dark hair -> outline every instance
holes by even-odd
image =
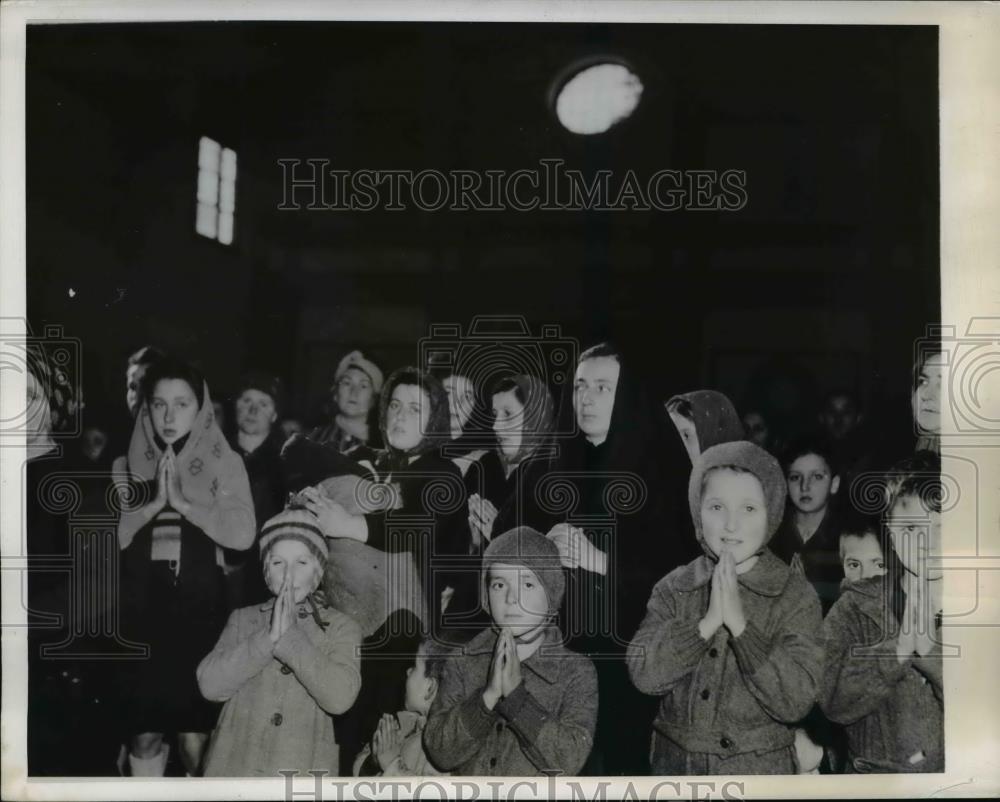
[[[609,357],[621,362],[621,356],[619,350],[610,343],[605,341],[592,346],[581,353],[578,358],[577,365],[587,360],[602,357]]]
[[[148,366],[166,357],[165,353],[155,346],[147,345],[140,348],[128,357],[127,364],[130,367],[136,365]]]
[[[836,462],[832,448],[826,438],[818,435],[803,435],[792,441],[782,454],[781,462],[782,468],[786,476],[792,464],[802,456],[815,455],[823,459],[830,468],[832,478],[839,475],[839,467]]]
[[[943,348],[939,342],[921,344],[918,349],[912,372],[912,378],[911,391],[917,388],[920,376],[927,361],[931,357],[940,355],[944,353]]]
[[[415,385],[427,396],[430,406],[426,431],[422,432],[421,444],[416,448],[420,451],[424,451],[450,438],[450,415],[448,397],[440,380],[431,374],[414,367],[404,367],[393,372],[383,386],[379,401],[379,425],[388,448],[388,438],[386,433],[388,409],[395,388],[401,385]]]
[[[204,402],[204,389],[205,383],[203,375],[198,369],[186,362],[171,356],[166,356],[150,364],[142,380],[142,396],[146,403],[150,402],[158,382],[167,379],[177,379],[185,381],[191,388],[196,397],[199,410]]]
[[[826,393],[823,398],[823,404],[824,408],[835,398],[841,397],[848,398],[854,405],[858,412],[862,411],[862,403],[859,394],[849,387],[843,386],[839,386],[833,388]]]
[[[881,521],[874,516],[858,512],[845,513],[840,527],[839,542],[840,540],[839,551],[842,560],[844,555],[844,537],[855,537],[862,538],[869,535],[878,540],[883,549],[883,555],[885,550],[882,544],[882,528]]]
[[[283,384],[280,378],[264,371],[253,369],[243,374],[237,387],[237,391],[234,398],[238,398],[243,392],[249,389],[255,389],[269,396],[274,404],[276,412],[280,415],[284,407],[285,397]]]
[[[423,656],[425,665],[425,676],[430,679],[434,679],[441,683],[446,663],[451,650],[429,638],[420,642],[415,658]]]
[[[512,376],[504,376],[497,380],[490,388],[489,397],[502,393],[514,391],[515,396],[522,405],[527,405],[527,400],[523,388]]]
[[[888,515],[899,499],[905,496],[917,496],[926,510],[940,513],[944,489],[940,475],[940,457],[932,451],[918,451],[913,455],[902,460],[894,465],[886,475],[885,483],[886,497],[886,514]]]

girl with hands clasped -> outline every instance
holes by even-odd
[[[850,769],[857,772],[944,772],[943,671],[938,618],[942,612],[941,570],[928,565],[929,558],[941,556],[940,517],[941,482],[939,456],[925,450],[896,465],[886,478],[888,512],[882,534],[886,573],[844,585],[844,591],[824,621],[827,648],[820,705],[829,718],[846,726]]]
[[[627,650],[627,662],[632,681],[641,692],[662,697],[652,736],[651,762],[653,774],[796,774],[795,725],[811,709],[816,696],[822,661],[820,604],[812,585],[766,548],[783,516],[786,485],[780,465],[767,452],[746,441],[716,444],[697,457],[689,482],[689,507],[704,555],[666,575],[654,588],[645,617]]]
[[[314,769],[338,774],[339,751],[331,715],[345,712],[354,702],[360,688],[359,653],[361,630],[352,619],[328,605],[319,588],[327,560],[327,544],[312,512],[292,506],[263,525],[260,542],[265,581],[275,599],[264,605],[252,605],[233,612],[214,650],[203,659],[197,670],[198,684],[207,699],[226,702],[207,752],[205,776],[277,776],[280,769],[293,769],[304,773]]]

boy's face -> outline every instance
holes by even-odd
[[[693,464],[700,455],[700,447],[696,427],[693,421],[675,411],[670,411],[669,416],[677,429],[689,457]]]
[[[844,534],[841,539],[843,554],[842,564],[845,578],[851,581],[856,581],[882,575],[886,572],[882,550],[878,538],[870,532],[858,535]]]
[[[743,423],[748,440],[762,448],[766,448],[769,437],[769,430],[765,419],[760,413],[751,411],[745,414],[743,418]]]
[[[940,513],[926,510],[917,494],[898,497],[889,514],[888,525],[894,549],[905,569],[911,573],[927,579],[937,579],[942,576],[941,568],[929,568],[926,561],[931,557],[939,557],[941,553]]]
[[[306,545],[298,540],[284,539],[276,542],[270,547],[264,566],[266,583],[271,593],[276,596],[281,592],[283,584],[286,580],[291,583],[294,601],[299,604],[318,587],[322,574],[320,563]]]
[[[789,467],[787,478],[789,496],[793,505],[801,513],[811,513],[825,510],[831,496],[839,491],[839,477],[831,476],[831,471],[825,459],[817,454],[806,454],[797,458]]]
[[[516,638],[530,634],[546,623],[548,618],[548,602],[545,590],[535,573],[526,567],[501,564],[493,564],[489,569],[487,589],[489,612],[496,626],[509,628]]]
[[[426,676],[426,662],[423,654],[418,653],[415,664],[407,670],[405,688],[405,710],[426,715],[436,694],[437,686],[436,681]]]
[[[245,435],[267,435],[276,419],[277,415],[273,399],[270,395],[253,388],[248,388],[242,392],[235,402],[236,421],[238,429]]]
[[[753,474],[717,468],[709,473],[702,495],[701,510],[701,519],[704,541],[717,559],[725,551],[731,552],[738,566],[755,555],[764,544],[767,534],[767,515],[763,489],[760,482]]]
[[[587,359],[580,363],[576,369],[574,385],[574,408],[579,428],[590,442],[598,445],[606,439],[610,430],[612,414],[620,372],[620,364],[616,358],[606,356]]]
[[[856,428],[861,421],[861,417],[853,398],[848,395],[838,395],[829,398],[821,416],[821,421],[829,436],[835,440],[842,440]]]

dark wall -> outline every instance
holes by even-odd
[[[149,341],[200,361],[219,392],[231,390],[239,371],[253,363],[276,370],[292,383],[298,408],[312,410],[338,356],[350,346],[366,346],[389,369],[417,357],[417,342],[433,323],[468,323],[475,314],[523,314],[535,326],[553,322],[585,344],[608,334],[637,346],[656,392],[663,395],[708,383],[741,398],[768,371],[812,373],[816,393],[833,384],[853,384],[875,404],[899,405],[907,390],[913,339],[939,314],[936,28],[563,25],[222,24],[218,25],[32,26],[28,33],[28,305],[33,324],[59,323],[85,343],[88,377],[109,398],[118,396],[124,356]],[[560,158],[580,170],[746,169],[749,203],[741,212],[543,212],[523,213],[278,211],[284,189],[277,159],[323,157],[344,168],[533,168],[541,158]],[[545,103],[551,82],[574,58],[607,51],[629,59],[646,88],[635,116],[601,138],[581,138],[563,132]],[[204,133],[238,151],[237,242],[227,248],[193,233],[197,140]]]

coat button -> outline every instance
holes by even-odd
[[[709,699],[710,695],[710,691],[707,689],[703,689],[700,695],[702,699],[705,700]]]
[[[497,764],[497,759],[496,757],[492,757],[489,762],[490,768],[495,768]]]
[[[283,717],[281,713],[276,713],[271,717],[271,721],[274,726],[280,726],[283,721]]]
[[[280,671],[281,669],[281,673],[287,675],[292,673],[292,669],[288,666],[286,665],[282,665]]]
[[[726,737],[720,739],[720,744],[723,748],[728,749],[733,745],[731,740]]]
[[[498,722],[495,726],[496,731],[500,734],[503,730],[503,724],[502,722]]]
[[[709,654],[710,657],[715,658],[718,656],[718,650],[714,647],[710,649]]]

